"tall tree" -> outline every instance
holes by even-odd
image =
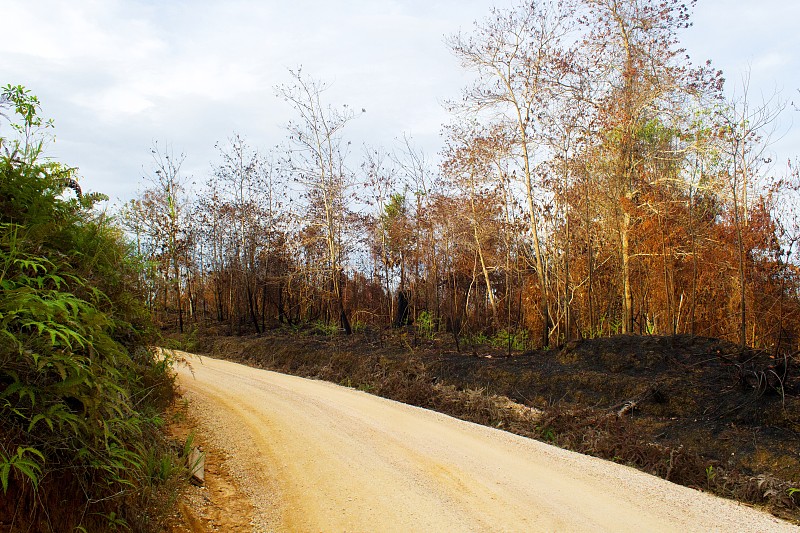
[[[179,331],[183,332],[184,326],[182,275],[186,257],[186,249],[190,244],[187,239],[189,226],[186,216],[187,200],[185,192],[185,178],[180,171],[185,158],[184,153],[176,156],[170,146],[161,147],[155,142],[150,151],[151,157],[151,171],[144,177],[149,185],[138,198],[128,204],[123,212],[123,218],[129,230],[133,231],[140,235],[145,234],[150,241],[149,246],[151,258],[159,264],[162,278],[162,290],[165,312],[170,308],[168,303],[170,289],[174,294],[174,303]]]
[[[439,286],[441,251],[432,229],[432,224],[429,216],[431,205],[441,185],[438,174],[421,148],[415,145],[412,138],[407,135],[403,135],[400,146],[394,151],[392,158],[397,168],[400,180],[404,185],[404,189],[413,193],[413,202],[408,198],[403,199],[406,207],[402,226],[407,230],[407,235],[403,238],[406,243],[404,257],[408,276],[411,278],[408,289],[410,293],[413,319],[419,311],[433,312],[437,319],[441,318],[441,295]]]
[[[607,206],[614,223],[618,241],[622,283],[623,332],[633,332],[635,319],[632,275],[634,252],[632,239],[636,218],[636,203],[648,176],[644,171],[643,162],[669,155],[658,151],[661,146],[648,144],[646,130],[671,112],[676,96],[692,88],[688,60],[678,45],[677,32],[689,26],[689,11],[694,2],[685,3],[681,0],[583,0],[584,8],[581,20],[588,30],[581,49],[594,58],[593,82],[604,88],[597,103],[605,132],[601,138],[606,163],[601,172],[609,197]]]
[[[327,254],[326,265],[333,300],[336,305],[340,328],[350,335],[352,331],[345,307],[342,285],[344,278],[343,267],[347,252],[346,234],[351,188],[354,183],[354,175],[346,166],[347,145],[343,137],[343,129],[356,116],[354,111],[346,105],[338,108],[323,104],[321,97],[329,85],[304,75],[300,69],[290,72],[294,82],[290,85],[281,85],[276,88],[278,94],[295,109],[298,117],[287,125],[291,146],[288,156],[296,180],[303,188],[307,206],[306,214],[309,223],[317,229],[309,235],[324,242]]]
[[[260,320],[262,313],[259,308],[259,281],[264,284],[265,273],[260,271],[260,258],[271,253],[273,236],[272,227],[277,221],[274,215],[275,185],[271,178],[275,174],[266,161],[258,152],[250,148],[240,135],[234,134],[225,145],[217,145],[221,160],[214,168],[215,179],[219,182],[227,200],[225,213],[229,221],[228,230],[231,236],[228,260],[231,299],[237,285],[241,287],[246,305],[246,314],[257,333],[261,332]]]
[[[493,9],[491,15],[481,23],[477,23],[471,35],[459,34],[450,38],[448,44],[466,69],[476,72],[478,79],[465,93],[462,103],[453,106],[453,110],[487,114],[508,125],[510,130],[515,132],[514,146],[520,161],[521,178],[524,186],[533,252],[533,262],[539,286],[540,296],[539,311],[542,317],[541,345],[549,345],[551,321],[547,262],[541,236],[540,211],[537,200],[535,137],[538,110],[548,95],[548,87],[557,81],[553,67],[558,64],[563,50],[562,41],[569,32],[572,11],[566,3],[557,1],[524,3],[510,10]]]
[[[760,171],[767,159],[765,153],[770,143],[777,124],[778,117],[785,107],[785,103],[781,101],[775,96],[758,104],[753,103],[749,94],[749,75],[744,76],[739,94],[735,92],[729,100],[718,107],[716,117],[719,124],[719,147],[725,158],[723,164],[722,174],[730,201],[734,229],[736,237],[739,304],[738,340],[743,349],[747,344],[746,265],[749,250],[743,234],[749,223],[753,192],[757,188]]]
[[[499,308],[492,280],[493,265],[489,261],[489,253],[493,238],[500,232],[496,217],[501,199],[501,178],[493,173],[498,150],[503,150],[499,143],[503,137],[499,133],[482,131],[479,126],[472,124],[451,126],[448,131],[450,139],[444,153],[445,157],[442,166],[443,174],[448,177],[460,193],[464,195],[468,208],[466,215],[471,229],[471,244],[477,259],[485,286],[485,294],[491,308],[493,325],[497,330],[500,326]]]

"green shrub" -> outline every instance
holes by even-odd
[[[480,346],[490,344],[491,340],[485,333],[476,333],[466,338],[470,345],[471,344],[475,346]]]
[[[142,529],[147,520],[140,504],[143,486],[172,472],[161,463],[168,447],[160,437],[160,413],[175,393],[170,361],[149,347],[153,340],[150,318],[137,293],[137,263],[119,230],[110,219],[92,209],[100,194],[68,199],[63,196],[64,180],[74,172],[54,162],[37,162],[38,148],[2,140],[3,154],[0,161],[0,399],[0,515],[14,504],[13,513],[30,521],[30,530],[53,529],[52,520],[58,520],[59,529],[83,528],[90,530],[124,526]],[[152,476],[157,462],[160,474]]]
[[[429,339],[433,339],[436,330],[434,318],[428,311],[422,311],[417,317],[415,322],[418,334],[423,338]]]
[[[313,323],[313,330],[315,334],[319,334],[329,336],[336,335],[339,331],[339,327],[334,324],[330,324],[322,320],[318,320]]]
[[[527,349],[529,339],[527,330],[514,331],[506,330],[501,330],[493,337],[492,342],[494,346],[506,349],[510,348],[513,350],[522,351]]]

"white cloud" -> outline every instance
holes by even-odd
[[[792,57],[785,53],[774,50],[772,50],[756,58],[752,64],[753,71],[760,72],[774,73],[782,69],[790,66],[792,62]]]
[[[135,91],[126,89],[123,87],[117,87],[103,92],[98,100],[90,104],[92,108],[107,119],[117,114],[128,115],[137,114],[153,107],[155,103]]]
[[[332,84],[326,96],[334,104],[346,103],[369,111],[354,122],[349,132],[355,146],[363,142],[388,145],[405,131],[424,142],[430,156],[438,150],[437,133],[447,117],[438,102],[455,97],[468,78],[444,45],[444,36],[470,27],[473,20],[487,16],[493,0],[360,0],[234,1],[79,0],[4,0],[0,12],[2,28],[0,35],[0,83],[23,83],[41,97],[46,115],[55,118],[59,140],[53,148],[53,155],[81,168],[89,188],[107,191],[113,196],[130,196],[149,159],[148,148],[154,139],[173,142],[176,151],[187,151],[186,168],[197,174],[207,171],[215,142],[237,131],[261,148],[279,143],[291,110],[274,95],[273,86],[288,81],[287,68],[303,65],[305,71]],[[687,46],[694,57],[714,59],[735,80],[742,65],[753,65],[753,83],[778,82],[790,90],[799,87],[796,51],[800,46],[793,26],[800,17],[800,5],[778,0],[762,0],[757,5],[721,0],[704,0],[698,7],[695,28],[686,32]]]

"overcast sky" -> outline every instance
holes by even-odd
[[[130,199],[141,185],[141,177],[150,167],[149,150],[154,140],[171,143],[176,152],[186,152],[185,172],[199,178],[208,173],[215,156],[214,145],[237,131],[252,145],[264,149],[281,142],[292,110],[274,94],[274,85],[289,82],[288,69],[302,65],[305,72],[331,83],[326,100],[368,110],[352,124],[347,135],[354,143],[392,146],[394,139],[407,132],[434,158],[439,148],[439,127],[448,120],[441,101],[457,97],[468,78],[443,42],[445,36],[470,27],[474,20],[483,18],[492,6],[509,7],[509,0],[329,0],[261,1],[163,0],[0,0],[0,84],[23,84],[41,98],[45,116],[55,119],[56,142],[47,153],[66,164],[79,167],[84,189],[103,192],[115,199]],[[732,85],[750,68],[752,95],[780,90],[786,100],[796,100],[800,86],[800,31],[800,3],[795,0],[699,0],[694,16],[694,27],[683,33],[683,42],[696,63],[711,58]],[[800,154],[800,112],[789,111],[782,127],[786,133],[774,146],[778,162]]]

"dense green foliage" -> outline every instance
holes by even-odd
[[[142,510],[154,486],[166,481],[159,445],[160,412],[172,398],[173,382],[168,361],[148,347],[153,332],[149,315],[134,290],[138,267],[120,229],[94,207],[101,195],[75,196],[63,190],[73,171],[55,163],[38,161],[42,143],[32,144],[26,139],[0,142],[4,150],[0,163],[0,395],[0,517],[15,516],[15,526],[64,531],[74,528],[146,527],[147,513]],[[6,108],[10,102],[31,100],[26,91],[4,92]],[[25,120],[21,132],[36,119],[34,113],[22,114],[17,104],[13,110]]]

